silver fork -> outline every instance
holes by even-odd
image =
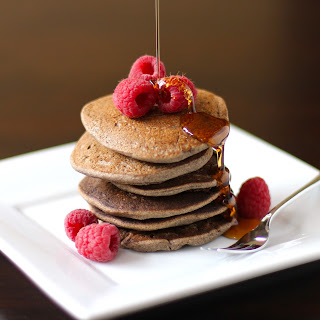
[[[269,237],[269,227],[271,219],[279,212],[279,209],[284,207],[293,201],[295,197],[301,194],[314,187],[319,183],[320,179],[320,174],[315,177],[315,178],[292,194],[277,205],[264,217],[256,228],[246,234],[234,244],[228,247],[224,248],[217,248],[218,251],[237,253],[249,253],[257,251],[262,249],[267,244]]]

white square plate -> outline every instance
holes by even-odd
[[[87,203],[77,194],[77,186],[82,176],[70,167],[69,158],[75,144],[69,144],[0,161],[0,242],[2,252],[7,256],[38,286],[61,307],[74,317],[81,319],[90,319],[102,317],[115,317],[175,299],[181,298],[308,262],[320,259],[320,235],[318,228],[320,221],[320,189],[316,188],[287,207],[273,221],[271,239],[267,248],[252,254],[234,255],[204,249],[230,245],[232,240],[221,237],[202,247],[186,247],[174,252],[141,253],[120,249],[117,257],[109,263],[96,263],[79,256],[73,244],[65,235],[63,221],[66,214],[75,208],[88,208]],[[273,206],[317,175],[318,170],[232,125],[226,148],[225,162],[232,174],[232,187],[236,195],[243,181],[255,176],[260,176],[265,179],[270,189]]]

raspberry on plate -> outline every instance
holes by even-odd
[[[268,212],[270,207],[271,201],[270,195],[268,187],[266,183],[261,177],[255,177],[250,179],[243,183],[240,189],[237,199],[237,212],[240,217],[247,218],[253,218],[261,220]]]
[[[157,81],[158,93],[158,106],[160,110],[165,113],[173,113],[181,111],[188,108],[195,100],[197,95],[197,92],[193,84],[189,79],[184,76],[179,76],[177,75],[164,78]]]
[[[117,86],[114,91],[113,96],[113,100],[114,104],[122,113],[130,118],[137,118],[142,116],[146,114],[154,105],[157,99],[157,95],[155,90],[153,86],[149,81],[142,79],[123,79]]]
[[[76,236],[81,228],[82,228],[90,224],[97,223],[98,223],[98,219],[96,217],[91,211],[84,209],[76,209],[72,211],[65,217],[64,223],[65,231],[68,237],[73,241],[75,241]]]
[[[157,61],[156,57],[148,55],[144,55],[137,59],[133,64],[129,73],[129,78],[140,78],[149,81],[158,78],[157,71]],[[159,77],[160,78],[164,77],[166,72],[164,64],[160,61],[160,72]]]
[[[75,244],[77,249],[79,253],[85,257],[94,261],[101,262],[106,262],[110,261],[115,258],[118,252],[120,245],[120,236],[118,228],[114,225],[107,223],[100,224],[92,224],[85,227],[81,229],[76,237]]]

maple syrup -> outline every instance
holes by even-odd
[[[160,0],[155,0],[155,11],[156,29],[156,52],[157,70],[157,79],[161,78],[160,77],[160,19],[159,21],[160,15]]]
[[[172,98],[168,88],[172,86],[178,88],[178,89],[183,95],[186,101],[187,101],[187,105],[188,109],[192,107],[194,104],[194,99],[192,91],[190,88],[183,79],[176,77],[172,76],[174,77],[168,77],[160,79],[158,79],[155,81],[151,81],[160,99],[164,102],[169,102]]]
[[[224,145],[229,133],[229,122],[224,119],[217,118],[206,113],[200,112],[191,112],[190,108],[189,112],[180,116],[180,123],[183,130],[200,141],[207,144],[215,150],[217,157],[217,170],[212,174],[212,178],[216,180],[220,191],[220,197],[216,200],[228,208],[228,211],[223,216],[228,220],[235,216],[237,219],[237,224],[231,227],[228,231],[224,233],[225,237],[233,239],[240,239],[245,234],[256,227],[261,221],[257,219],[247,219],[236,216],[236,198],[230,187],[230,173],[224,164]]]
[[[227,120],[215,117],[209,114],[202,112],[192,112],[190,111],[180,116],[180,124],[183,130],[198,140],[207,144],[215,150],[217,157],[217,169],[212,178],[216,180],[220,191],[219,201],[229,209],[228,212],[229,217],[233,217],[236,212],[236,204],[235,197],[230,188],[230,174],[228,169],[224,165],[224,147],[225,141],[229,134],[229,130],[230,126]]]
[[[257,227],[258,225],[261,221],[257,219],[249,218],[243,218],[238,216],[237,219],[237,224],[233,226],[223,234],[226,237],[232,239],[239,239],[247,233]]]
[[[176,86],[183,94],[188,104],[188,112],[180,116],[180,122],[181,126],[184,131],[200,141],[207,144],[215,150],[217,158],[217,170],[212,174],[212,178],[215,179],[220,190],[219,202],[228,208],[224,216],[227,220],[231,220],[236,214],[236,199],[230,187],[230,172],[224,165],[224,147],[225,141],[229,134],[230,126],[229,121],[215,117],[203,112],[196,112],[194,97],[192,91],[184,81],[178,78],[170,78],[160,79],[160,22],[159,17],[160,13],[159,6],[160,0],[155,0],[156,36],[156,50],[157,72],[157,77],[156,81],[151,81],[163,101],[170,100],[170,94],[167,89],[170,86]],[[230,228],[223,236],[233,239],[239,239],[247,232],[256,227],[260,221],[256,219],[245,219],[237,217],[238,224]]]
[[[219,169],[223,169],[224,165],[224,143],[226,139],[229,134],[229,123],[227,120],[215,117],[207,113],[203,112],[194,112],[189,109],[189,112],[182,115],[180,119],[180,122],[183,130],[194,137],[198,140],[209,145],[210,147],[214,148],[217,154],[218,166]]]

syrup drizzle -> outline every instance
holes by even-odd
[[[249,218],[243,218],[238,216],[237,219],[237,224],[233,226],[228,230],[224,233],[224,236],[231,239],[239,239],[248,232],[252,230],[257,227],[257,226],[261,221],[257,219]]]
[[[227,120],[215,117],[209,114],[202,112],[193,112],[189,110],[189,112],[181,115],[180,120],[181,126],[183,130],[198,140],[212,147],[216,153],[217,159],[217,169],[212,177],[216,180],[220,191],[220,195],[218,199],[222,204],[228,208],[228,213],[224,216],[227,218],[232,218],[236,213],[236,200],[230,188],[230,175],[229,171],[224,164],[224,149],[225,141],[229,134],[230,125]]]
[[[162,99],[171,99],[170,94],[167,89],[170,86],[177,86],[184,96],[188,104],[188,113],[182,115],[180,119],[181,126],[184,131],[200,141],[205,143],[212,147],[216,153],[217,159],[217,170],[212,174],[212,178],[215,179],[220,190],[220,194],[218,201],[229,209],[225,215],[226,220],[231,220],[236,214],[236,199],[230,187],[230,172],[224,165],[224,149],[225,141],[229,134],[230,125],[227,120],[215,117],[203,112],[196,112],[194,97],[192,91],[186,83],[182,80],[174,77],[170,78],[160,79],[160,0],[155,0],[156,39],[157,80],[151,82]],[[238,221],[238,225],[232,227],[223,235],[233,239],[239,239],[249,229],[257,224],[257,221],[245,221],[249,219],[240,219],[237,217]]]
[[[180,122],[183,130],[200,141],[207,144],[215,150],[217,157],[217,169],[212,174],[212,178],[216,180],[220,191],[220,195],[217,200],[228,209],[224,215],[225,219],[230,220],[236,215],[236,198],[230,187],[230,173],[224,164],[224,151],[225,141],[229,134],[229,122],[226,120],[214,117],[206,113],[200,112],[191,112],[190,108],[188,113],[181,115]],[[254,219],[246,219],[237,216],[237,224],[231,227],[228,231],[224,233],[225,237],[233,239],[240,239],[245,234],[256,227],[259,224],[260,220]]]
[[[160,79],[160,63],[161,59],[160,58],[160,0],[155,0],[155,10],[156,32],[156,50],[157,72],[157,81],[152,80],[151,82],[157,91],[162,100],[170,100],[170,94],[167,89],[168,87],[173,86],[178,87],[180,92],[182,92],[188,104],[188,110],[193,106],[193,112],[196,112],[194,108],[194,99],[192,91],[188,85],[182,80],[178,78],[174,77],[170,78]]]
[[[187,102],[188,109],[193,108],[194,108],[194,99],[192,91],[188,85],[182,79],[175,77],[168,77],[160,79],[159,79],[152,83],[162,101],[166,101],[167,102],[171,100],[172,98],[168,88],[172,86],[176,87],[182,93],[184,97]]]
[[[155,12],[156,30],[156,52],[157,70],[157,79],[161,78],[160,77],[160,24],[159,20],[160,14],[160,0],[155,0]]]

